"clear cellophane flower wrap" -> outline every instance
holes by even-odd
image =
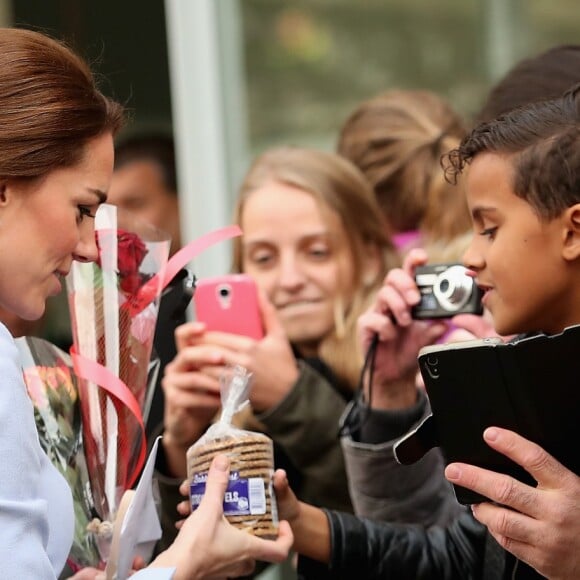
[[[243,367],[237,366],[227,370],[221,378],[221,392],[222,410],[219,420],[207,429],[206,433],[187,451],[187,471],[190,484],[190,498],[193,511],[198,507],[205,491],[205,484],[209,468],[214,457],[218,454],[226,454],[230,460],[230,473],[228,485],[223,502],[224,514],[230,523],[243,530],[260,537],[274,539],[278,534],[278,519],[276,501],[272,481],[274,468],[273,441],[264,434],[240,429],[232,425],[233,416],[248,404],[248,392],[251,375]]]
[[[102,560],[107,561],[115,515],[124,491],[133,486],[145,462],[146,448],[144,426],[158,367],[151,359],[160,295],[171,242],[168,235],[133,218],[112,205],[104,204],[99,208],[95,220],[96,237],[99,255],[96,263],[74,263],[66,281],[73,336],[72,359],[78,380],[84,446],[96,519],[91,528],[96,537]]]
[[[81,417],[76,376],[73,371],[70,356],[51,343],[39,338],[23,337],[15,340],[20,352],[26,386],[34,407],[34,415],[40,443],[50,460],[65,478],[72,492],[75,520],[73,543],[69,554],[68,565],[74,571],[83,567],[97,565],[101,559],[94,538],[86,529],[92,518],[92,501],[89,489],[88,474],[82,443]]]

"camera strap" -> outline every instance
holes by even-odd
[[[341,419],[339,427],[339,436],[342,437],[351,435],[359,431],[367,419],[370,413],[372,397],[372,389],[376,352],[379,340],[377,334],[374,334],[366,352],[355,395],[348,409]],[[366,401],[364,394],[365,377],[368,377],[368,397]]]

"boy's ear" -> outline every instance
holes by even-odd
[[[567,209],[565,213],[565,225],[566,229],[563,250],[563,257],[570,261],[578,259],[580,256],[580,204],[575,204]]]

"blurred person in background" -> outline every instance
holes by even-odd
[[[440,164],[441,156],[458,145],[466,130],[464,120],[446,101],[434,93],[426,90],[389,90],[360,103],[341,126],[336,148],[338,153],[353,162],[369,180],[386,221],[388,233],[403,254],[413,247],[425,247],[433,259],[439,261],[457,260],[468,243],[470,228],[470,219],[464,199],[453,186],[446,182]]]
[[[139,132],[118,139],[115,145],[115,167],[108,202],[129,211],[141,220],[168,233],[171,237],[170,255],[174,254],[181,246],[179,210],[179,200],[177,188],[174,142],[170,134],[151,132]]]
[[[558,97],[578,82],[580,82],[580,44],[558,45],[538,54],[519,61],[493,86],[480,110],[475,116],[476,122],[489,121],[520,106],[535,102]]]
[[[254,415],[251,428],[260,427],[274,440],[277,465],[287,465],[298,494],[316,505],[339,506],[344,510],[352,510],[338,433],[338,421],[356,389],[363,358],[357,347],[356,321],[379,288],[387,271],[398,263],[397,255],[386,237],[382,217],[368,182],[350,162],[335,154],[309,149],[285,147],[266,151],[253,162],[240,189],[235,214],[244,235],[234,241],[234,270],[252,276],[262,294],[261,305],[265,337],[261,340],[226,333],[208,332],[197,321],[177,330],[178,355],[167,368],[163,384],[166,396],[165,429],[163,443],[168,488],[173,485],[173,496],[168,499],[164,512],[172,522],[178,516],[174,505],[182,499],[177,492],[178,485],[186,475],[185,452],[207,428],[220,406],[219,379],[225,365],[240,364],[253,374],[250,398]]]

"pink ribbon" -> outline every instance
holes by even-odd
[[[137,400],[127,385],[106,367],[77,353],[73,345],[70,350],[74,371],[77,376],[93,383],[103,389],[111,396],[127,407],[138,422],[141,432],[141,446],[138,458],[134,472],[128,475],[128,486],[131,487],[136,480],[145,460],[146,450],[146,442],[143,418],[139,404]]]
[[[125,304],[133,317],[144,309],[152,302],[156,299],[160,292],[159,288],[164,289],[181,269],[189,262],[204,250],[218,242],[235,237],[240,236],[242,232],[238,225],[232,225],[211,232],[191,242],[178,251],[167,263],[165,269],[161,272],[155,275],[142,286],[134,297]]]

